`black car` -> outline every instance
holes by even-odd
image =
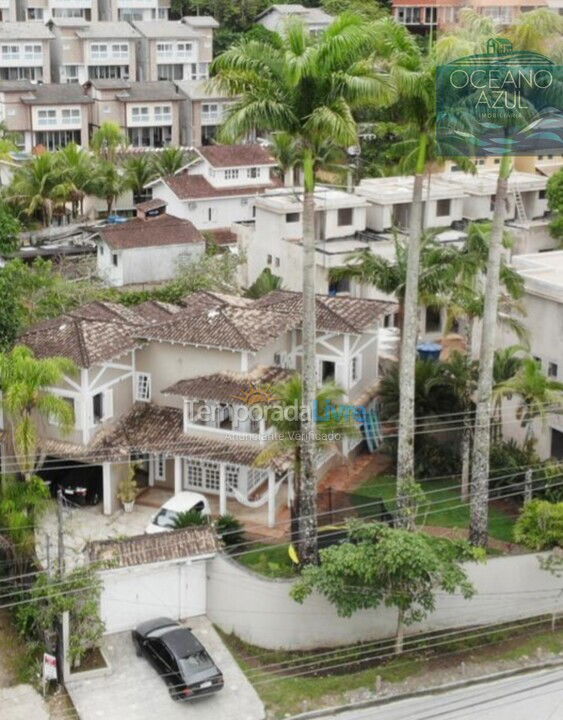
[[[222,674],[204,647],[188,628],[182,626],[172,619],[163,617],[141,623],[132,633],[132,637],[138,657],[144,655],[167,683],[171,697],[176,700],[189,700],[216,692],[223,688],[224,682]]]

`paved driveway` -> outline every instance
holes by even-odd
[[[43,699],[34,688],[29,685],[19,685],[7,688],[0,688],[0,717],[4,720],[48,720],[47,707]]]
[[[177,703],[170,698],[165,684],[145,659],[136,657],[129,633],[121,633],[107,636],[104,641],[104,650],[112,666],[111,675],[66,683],[67,689],[82,720],[204,720],[263,720],[265,713],[262,702],[206,617],[191,618],[188,624],[207,649],[224,675],[225,683],[223,690],[216,694],[190,703]]]

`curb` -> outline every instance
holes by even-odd
[[[563,667],[563,655],[556,658],[542,663],[466,679],[429,687],[424,689],[391,696],[361,701],[356,703],[309,711],[292,716],[286,720],[307,720],[334,715],[353,710],[382,706],[408,699],[431,695],[437,695],[478,684],[488,683],[510,677],[559,666]]]

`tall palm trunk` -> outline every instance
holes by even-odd
[[[466,406],[464,416],[461,440],[461,498],[464,503],[469,499],[469,487],[471,451],[472,424],[470,414],[470,408]]]
[[[475,546],[486,547],[488,540],[488,522],[490,434],[493,381],[493,369],[500,276],[500,267],[502,247],[502,240],[506,210],[505,206],[508,190],[508,180],[511,170],[511,158],[502,157],[497,184],[495,203],[488,258],[479,364],[472,471],[471,500],[470,541]]]
[[[301,472],[300,495],[298,501],[300,545],[300,560],[304,564],[317,562],[316,475],[315,420],[316,380],[316,329],[315,306],[315,239],[314,216],[314,170],[312,153],[306,152],[304,160],[303,240],[303,315],[302,328],[303,362],[302,372],[303,378],[302,415],[301,426],[302,437],[301,448]]]
[[[424,173],[426,162],[428,139],[427,134],[422,134],[420,138],[413,193],[409,232],[409,241],[404,302],[404,313],[399,373],[400,393],[397,468],[397,493],[398,523],[401,528],[415,529],[415,510],[412,505],[412,484],[414,480],[414,427],[416,343],[418,331],[418,292],[422,226],[422,198]]]

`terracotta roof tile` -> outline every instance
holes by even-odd
[[[178,312],[183,309],[177,305],[155,300],[148,300],[133,307],[134,312],[141,318],[143,322],[150,323],[158,323],[167,321]]]
[[[116,303],[103,301],[92,301],[76,308],[68,313],[74,317],[92,320],[97,320],[105,322],[112,322],[116,321],[134,325],[144,324],[143,320],[136,312],[137,308],[130,308],[120,303]]]
[[[273,166],[277,164],[275,159],[270,152],[259,144],[241,144],[237,145],[209,145],[196,148],[196,151],[209,162],[212,166],[217,168],[224,167],[271,165]]]
[[[216,187],[210,184],[208,180],[201,175],[193,175],[186,172],[166,177],[163,180],[180,200],[194,200],[210,198],[251,195],[262,193],[277,186],[278,182],[274,180],[269,184],[256,186]]]
[[[275,366],[261,366],[248,373],[222,372],[185,379],[178,382],[162,391],[163,394],[177,395],[200,400],[229,403],[238,398],[242,398],[253,388],[266,389],[270,386],[289,379],[293,375],[294,371]]]
[[[144,220],[145,219],[134,218],[123,224],[103,226],[97,229],[98,234],[111,248],[120,249],[173,245],[178,244],[205,243],[201,234],[189,220],[181,219],[165,213],[156,217]]]
[[[98,562],[107,563],[113,568],[120,568],[162,562],[169,560],[195,558],[215,554],[220,548],[220,543],[215,532],[211,526],[201,526],[182,529],[170,532],[138,535],[118,540],[111,539],[100,541],[88,542],[86,549],[90,562]]]

